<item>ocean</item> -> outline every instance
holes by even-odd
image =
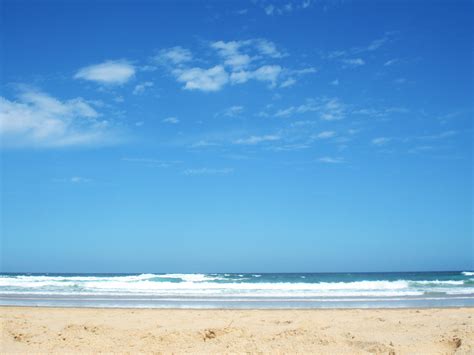
[[[0,305],[19,306],[110,307],[155,308],[353,308],[450,307],[474,307],[474,272],[465,271],[461,272],[413,272],[391,273],[254,273],[164,274],[156,273],[134,274],[58,274],[53,273],[35,274],[5,273],[0,274]]]

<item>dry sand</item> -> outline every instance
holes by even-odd
[[[132,353],[147,352],[186,353],[190,352],[209,353],[275,352],[282,353],[393,353],[448,353],[474,354],[474,308],[441,309],[303,310],[170,310],[148,309],[105,309],[0,307],[2,335],[0,349],[2,353],[64,352],[125,352]]]

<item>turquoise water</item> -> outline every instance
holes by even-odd
[[[65,306],[104,307],[195,308],[334,308],[357,307],[365,308],[398,307],[435,307],[474,306],[474,272],[415,272],[393,273],[241,273],[181,274],[22,274],[5,273],[0,274],[0,305]]]

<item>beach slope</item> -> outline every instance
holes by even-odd
[[[474,308],[415,309],[287,310],[188,310],[57,308],[0,307],[2,336],[0,348],[2,353],[48,352],[53,353],[78,352],[192,352],[211,353],[234,352],[271,352],[304,353],[313,352],[380,353],[452,353],[469,354],[474,352]]]

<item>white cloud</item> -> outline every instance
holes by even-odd
[[[340,50],[336,51],[333,51],[328,53],[327,56],[328,59],[333,59],[343,57],[347,55],[347,52],[345,51]]]
[[[285,109],[281,109],[276,112],[274,116],[277,117],[287,117],[295,113],[296,109],[294,106],[292,106]]]
[[[316,122],[315,121],[307,120],[298,120],[300,121],[296,121],[291,124],[292,127],[311,126],[312,126],[316,124]]]
[[[383,137],[380,137],[372,139],[372,144],[377,146],[381,146],[386,144],[391,141],[391,138]]]
[[[74,177],[64,178],[56,178],[52,180],[53,182],[60,183],[82,184],[83,184],[92,182],[92,179],[79,176],[72,176]]]
[[[218,143],[205,140],[201,140],[196,142],[191,145],[191,148],[196,148],[207,147],[220,145]]]
[[[247,138],[237,139],[239,140],[234,141],[234,144],[249,145],[253,145],[265,142],[274,141],[276,141],[280,139],[280,137],[276,135],[264,135],[262,136],[251,136]]]
[[[126,158],[122,158],[122,161],[126,161],[127,162],[140,164],[144,165],[148,167],[159,168],[167,168],[171,166],[172,165],[180,163],[180,161],[166,161],[153,158],[130,158],[124,157]]]
[[[23,147],[27,146],[50,147],[92,145],[110,144],[118,140],[115,133],[109,122],[99,119],[99,113],[93,108],[91,104],[82,98],[78,98],[62,101],[42,92],[29,89],[22,91],[17,101],[11,101],[0,96],[0,135],[4,146]]]
[[[92,181],[91,179],[78,176],[75,176],[70,179],[70,182],[76,184],[83,183],[87,183]]]
[[[159,62],[171,63],[172,64],[177,65],[189,62],[193,59],[192,54],[189,50],[179,46],[175,46],[175,47],[164,49],[160,51],[159,55],[154,58]]]
[[[310,148],[310,145],[302,143],[298,143],[294,144],[286,144],[278,146],[270,147],[270,150],[279,152],[284,151],[297,151],[306,149]]]
[[[307,0],[299,1],[290,0],[285,3],[281,2],[275,2],[274,4],[270,4],[262,6],[264,11],[266,15],[280,15],[287,14],[291,13],[296,10],[302,10],[309,8],[311,4],[311,0]]]
[[[314,138],[321,139],[326,139],[334,137],[336,134],[336,132],[332,131],[324,131],[314,136]]]
[[[214,91],[220,90],[229,80],[227,73],[222,65],[218,65],[208,69],[197,68],[183,69],[177,69],[173,71],[176,76],[178,82],[185,83],[184,89],[189,90]]]
[[[395,64],[400,60],[396,59],[392,59],[387,61],[384,63],[384,66],[390,66]]]
[[[322,157],[317,160],[322,163],[333,164],[339,164],[344,162],[345,161],[341,158],[337,157]]]
[[[337,79],[333,80],[331,83],[331,85],[336,86],[340,85],[339,84],[339,80]]]
[[[365,61],[361,58],[354,58],[352,59],[342,59],[341,62],[343,63],[343,67],[346,68],[352,68],[364,65],[365,63]]]
[[[138,95],[144,93],[144,91],[148,88],[153,87],[153,82],[148,81],[140,84],[136,85],[133,91],[134,96],[135,95]]]
[[[249,55],[240,53],[238,49],[246,43],[239,41],[234,41],[226,42],[222,41],[219,41],[211,43],[211,47],[217,51],[221,57],[223,57],[225,65],[230,66],[232,70],[236,70],[244,68],[248,66],[252,60],[252,59]]]
[[[135,67],[126,61],[106,61],[106,62],[81,68],[75,75],[74,78],[88,80],[97,82],[101,84],[115,85],[124,84],[135,75]]]
[[[397,84],[404,84],[408,82],[409,81],[405,78],[398,78],[393,81]]]
[[[162,120],[163,123],[175,124],[178,124],[180,122],[178,118],[174,117],[168,117]]]
[[[253,72],[253,77],[257,80],[270,82],[274,86],[282,69],[279,65],[264,65]]]
[[[416,139],[425,140],[437,140],[451,137],[457,134],[457,132],[453,130],[448,130],[450,131],[445,131],[438,134],[428,135],[420,136],[416,137]]]
[[[335,120],[339,120],[344,118],[346,114],[345,111],[345,105],[340,102],[336,97],[331,99],[326,99],[320,108],[320,118],[328,121]]]
[[[296,114],[303,114],[309,112],[318,112],[320,119],[329,121],[334,120],[338,120],[343,119],[346,115],[346,109],[344,104],[337,98],[320,98],[316,100],[314,99],[307,99],[305,103],[301,105],[297,106],[291,106],[285,109],[281,109],[277,111],[274,115],[276,117],[287,117]]]
[[[252,78],[252,72],[248,71],[238,71],[240,72],[235,72],[231,73],[230,78],[230,82],[233,84],[242,84],[246,82]]]
[[[282,69],[279,65],[265,65],[260,67],[254,71],[245,71],[235,72],[231,74],[230,79],[231,83],[236,84],[241,84],[246,82],[251,79],[254,79],[260,81],[269,82],[272,87],[275,86]]]
[[[365,64],[364,59],[359,57],[369,53],[377,50],[385,44],[390,41],[390,37],[392,34],[386,32],[385,37],[374,40],[366,46],[357,47],[353,47],[346,50],[341,50],[329,52],[326,56],[327,59],[337,59],[343,64],[343,68],[352,68],[360,66]],[[396,59],[384,63],[387,66],[395,63]],[[355,58],[349,58],[351,57],[357,57]]]
[[[284,88],[293,86],[296,82],[296,80],[292,78],[289,78],[282,83],[280,85],[281,88]]]
[[[260,59],[261,56],[273,58],[279,58],[283,56],[277,49],[274,43],[265,39],[251,39],[249,40],[224,42],[224,41],[211,42],[211,48],[215,49],[224,60],[223,64],[231,68],[231,71],[235,72],[240,70],[244,70],[256,59]],[[252,56],[245,52],[253,51],[254,55]]]
[[[313,67],[310,67],[306,68],[293,70],[289,70],[290,75],[291,74],[300,75],[312,74],[317,72],[318,70],[317,68]]]
[[[388,38],[384,37],[385,38],[378,39],[371,42],[367,48],[368,51],[373,51],[379,48],[388,41]]]
[[[283,87],[291,86],[296,81],[289,76],[309,74],[317,71],[313,67],[294,70],[283,69],[280,65],[268,63],[270,59],[280,58],[286,56],[279,51],[274,43],[265,39],[259,38],[255,39],[239,40],[225,42],[221,40],[209,43],[210,47],[217,52],[217,64],[211,68],[189,67],[186,63],[192,59],[190,52],[179,47],[164,50],[154,59],[165,63],[178,82],[185,83],[184,90],[218,91],[228,84],[242,84],[251,80],[255,80],[270,83],[269,87],[276,87],[281,77],[287,80],[283,83]]]
[[[186,169],[183,173],[186,175],[190,176],[207,175],[226,175],[231,174],[235,171],[234,170],[233,168],[222,168],[218,169],[212,168],[199,168],[195,169]]]
[[[217,113],[216,116],[223,116],[230,117],[234,117],[238,116],[243,112],[244,108],[243,106],[235,105]]]
[[[260,54],[274,58],[278,58],[283,57],[283,54],[279,51],[277,49],[276,45],[272,42],[268,40],[264,39],[258,39],[251,42],[255,44],[256,49],[260,52]]]
[[[275,8],[273,5],[269,5],[265,7],[264,10],[267,15],[273,15]]]

